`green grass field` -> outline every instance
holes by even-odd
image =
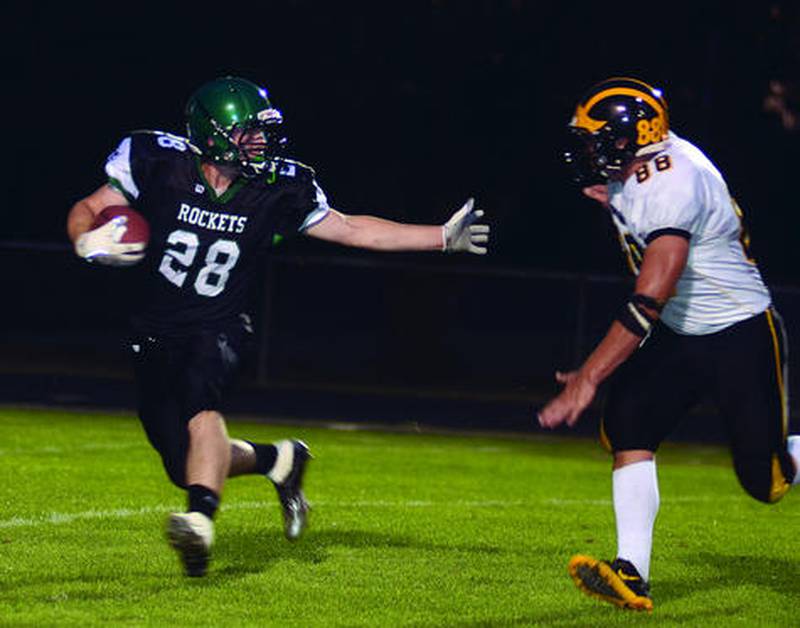
[[[260,625],[480,626],[705,625],[800,625],[800,498],[791,494],[779,505],[766,507],[745,496],[730,470],[727,453],[720,448],[679,445],[666,446],[659,458],[662,506],[657,525],[652,571],[655,612],[634,615],[580,595],[566,573],[566,563],[574,552],[610,557],[615,550],[607,455],[591,441],[550,437],[476,436],[334,430],[231,421],[231,435],[266,441],[292,435],[306,439],[315,455],[305,483],[314,508],[307,535],[294,545],[284,541],[274,489],[260,477],[237,478],[228,485],[218,519],[214,559],[206,579],[186,579],[162,535],[165,513],[183,506],[183,494],[169,485],[133,416],[4,409],[0,419],[0,626],[96,625],[251,626]]]

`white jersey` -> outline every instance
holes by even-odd
[[[754,262],[748,258],[742,233],[741,214],[732,198],[720,173],[705,155],[692,144],[671,132],[667,147],[624,182],[611,182],[608,187],[610,210],[632,269],[636,274],[647,244],[662,234],[682,235],[690,241],[687,264],[677,284],[675,293],[668,301],[661,314],[661,320],[675,332],[690,335],[702,335],[719,331],[735,323],[763,312],[771,303],[770,295]]]

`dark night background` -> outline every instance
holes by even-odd
[[[8,9],[7,102],[11,107],[11,154],[4,155],[10,172],[2,230],[3,255],[14,269],[3,340],[4,371],[73,372],[80,361],[71,353],[79,343],[103,356],[104,346],[89,331],[119,332],[123,297],[109,304],[96,295],[125,285],[119,272],[81,267],[65,251],[31,252],[28,245],[65,242],[64,219],[71,204],[103,183],[104,158],[130,129],[151,128],[183,133],[183,105],[193,89],[214,76],[234,73],[266,85],[287,123],[293,156],[314,166],[333,205],[348,213],[371,213],[408,222],[442,222],[471,194],[485,210],[494,233],[490,254],[484,258],[368,254],[301,239],[283,244],[270,282],[269,357],[260,356],[261,380],[372,387],[414,390],[420,387],[529,396],[531,381],[579,359],[610,320],[625,270],[607,217],[568,184],[559,159],[562,134],[578,95],[594,82],[615,75],[634,75],[662,88],[671,108],[672,129],[702,147],[722,171],[745,213],[766,281],[792,295],[800,282],[797,236],[800,220],[795,181],[800,133],[797,114],[800,20],[795,2],[656,4],[652,11],[633,3],[536,2],[528,0],[441,0],[401,2],[326,2],[290,1],[201,5],[197,3],[14,4]],[[305,361],[299,324],[320,325],[338,329],[310,340]],[[601,274],[615,290],[584,280]],[[525,368],[531,355],[540,366]]]

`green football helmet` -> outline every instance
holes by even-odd
[[[256,176],[273,166],[286,141],[281,132],[282,114],[270,104],[266,90],[245,79],[228,76],[211,81],[200,87],[190,98],[186,107],[187,131],[189,140],[201,153],[204,158],[217,164],[237,167],[246,177]]]

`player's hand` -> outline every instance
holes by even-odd
[[[78,256],[90,262],[95,262],[112,266],[127,266],[135,264],[144,257],[146,244],[142,243],[122,243],[121,240],[127,229],[127,216],[118,216],[98,228],[86,232],[79,236],[75,243],[75,251]]]
[[[489,238],[490,226],[485,224],[473,224],[484,215],[484,211],[474,209],[474,198],[469,198],[466,202],[443,226],[443,250],[447,252],[462,251],[482,255],[487,252],[486,244]]]
[[[596,393],[597,386],[579,371],[565,372],[556,372],[556,380],[565,385],[564,389],[539,412],[538,417],[539,424],[543,427],[553,429],[565,422],[571,427],[575,425],[583,412],[593,400]]]

